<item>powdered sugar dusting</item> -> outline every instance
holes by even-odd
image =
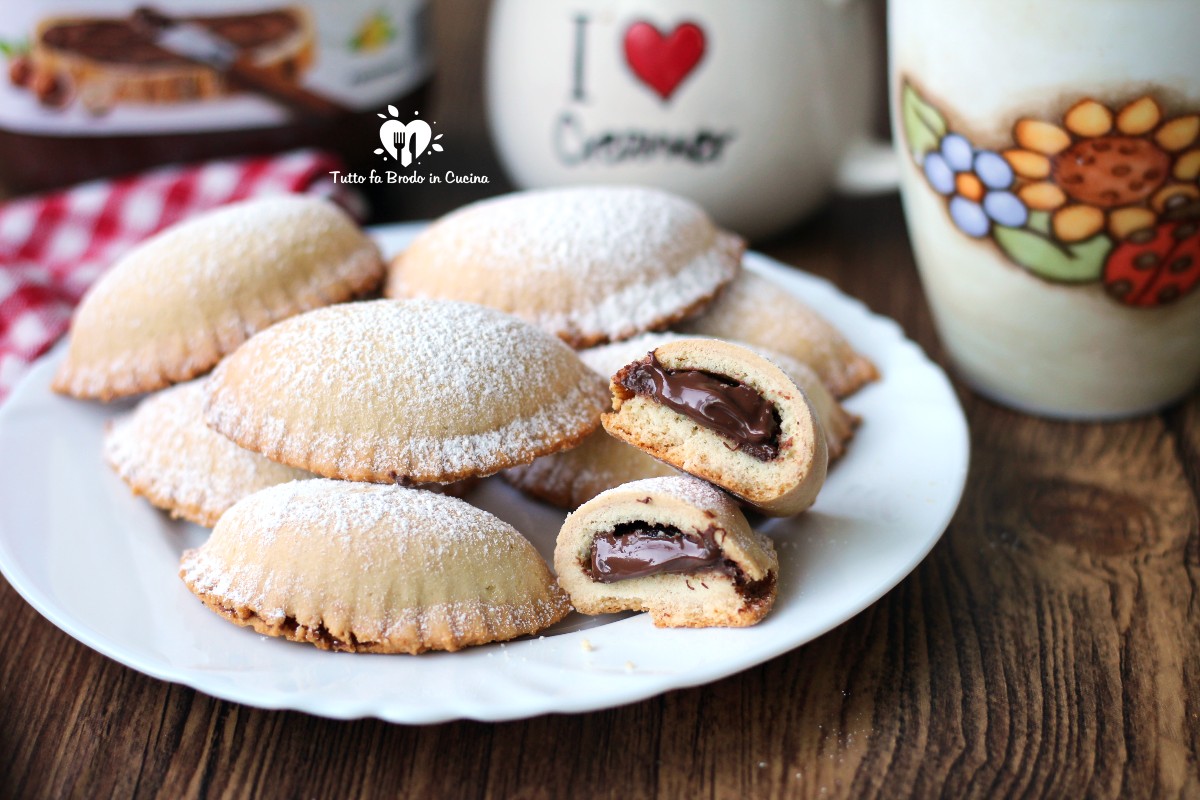
[[[648,188],[587,186],[522,192],[473,203],[446,216],[431,231],[443,225],[455,232],[456,251],[445,254],[448,261],[496,260],[522,264],[535,279],[567,269],[598,287],[617,285],[620,277],[639,274],[654,261],[686,260],[693,250],[708,247],[714,231],[702,209],[679,196]]]
[[[494,516],[457,499],[417,489],[317,479],[280,485],[250,496],[233,507],[222,518],[207,543],[183,556],[181,577],[200,594],[218,597],[225,608],[246,608],[270,625],[290,620],[296,625],[327,628],[334,636],[375,642],[398,636],[430,636],[444,628],[468,633],[484,620],[507,620],[525,631],[537,629],[565,613],[565,605],[543,561],[522,534]]]
[[[230,205],[181,223],[151,238],[121,258],[88,292],[74,317],[69,350],[55,385],[76,395],[107,398],[152,390],[206,371],[256,331],[293,314],[346,299],[377,286],[385,268],[376,246],[345,214],[328,202],[307,197],[271,197]]]
[[[670,332],[651,332],[620,342],[577,351],[582,361],[592,369],[608,379],[626,365],[645,358],[647,354],[666,344],[689,339],[704,339],[720,341],[746,348],[778,366],[801,388],[807,392],[818,378],[809,366],[791,357],[767,348],[741,342],[728,338]]]
[[[633,494],[650,496],[659,495],[668,495],[699,509],[710,511],[716,514],[725,514],[736,507],[730,497],[711,484],[693,477],[680,475],[644,479],[627,483],[598,495],[595,501],[617,494]]]
[[[117,419],[105,435],[104,450],[106,458],[120,476],[138,492],[145,494],[156,505],[204,525],[212,525],[225,510],[246,495],[280,483],[313,477],[310,473],[272,462],[257,453],[244,449],[207,427],[203,420],[203,381],[196,381],[171,388],[145,398],[134,411]]]
[[[640,360],[658,347],[670,342],[688,338],[696,338],[668,332],[656,332],[643,334],[624,341],[578,351],[580,357],[588,367],[608,379],[623,367],[635,361]]]
[[[174,226],[149,239],[123,257],[96,285],[91,293],[98,298],[115,291],[122,291],[122,285],[134,280],[164,295],[199,298],[208,292],[233,293],[237,288],[261,279],[261,269],[279,272],[297,265],[305,266],[340,249],[342,257],[371,243],[347,215],[330,202],[309,196],[279,195],[250,200],[224,206]]]
[[[837,397],[845,396],[878,376],[873,364],[857,352],[837,329],[797,297],[767,277],[744,270],[703,314],[681,325],[681,330],[703,335],[739,340],[783,353],[810,366]]]
[[[301,540],[310,537],[337,541],[349,550],[362,549],[364,557],[380,547],[402,552],[419,538],[429,560],[436,561],[459,548],[470,547],[481,558],[495,557],[505,549],[504,544],[524,540],[517,530],[493,515],[462,500],[434,492],[400,486],[343,482],[324,479],[295,481],[255,494],[252,501],[244,503],[221,529],[225,536],[240,537],[264,547],[284,526]]]
[[[608,398],[602,382],[561,341],[513,317],[473,304],[428,300],[380,301],[328,307],[288,320],[261,333],[218,367],[210,383],[207,417],[211,425],[240,441],[256,437],[261,451],[301,452],[311,457],[314,471],[332,470],[334,477],[389,476],[425,481],[450,480],[474,474],[487,474],[514,463],[523,463],[595,429]]]
[[[569,341],[619,339],[678,318],[711,295],[737,272],[742,244],[736,238],[719,232],[699,207],[682,198],[648,188],[592,186],[524,192],[475,203],[445,217],[420,236],[394,268],[388,293],[403,296],[438,296],[475,301],[510,311]],[[473,280],[447,281],[446,276],[464,274],[465,269]]]
[[[654,327],[665,326],[687,315],[713,295],[735,273],[725,259],[703,257],[692,263],[695,268],[655,280],[648,274],[639,282],[608,292],[590,294],[596,300],[592,306],[581,304],[579,308],[557,313],[540,313],[530,320],[543,329],[572,341],[619,340]]]

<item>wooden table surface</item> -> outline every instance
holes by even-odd
[[[369,720],[335,722],[298,713],[255,710],[148,678],[91,651],[45,621],[0,579],[0,610],[7,635],[0,649],[0,796],[277,796],[566,797],[570,796],[757,797],[979,796],[1086,797],[1200,796],[1200,396],[1156,416],[1111,424],[1068,424],[1023,416],[958,387],[971,426],[972,468],[962,504],[940,544],[906,580],[865,612],[810,644],[728,679],[607,711],[496,724],[463,722],[412,728]],[[758,249],[824,277],[897,322],[940,363],[945,363],[916,274],[898,201],[889,197],[837,202],[801,227]],[[463,141],[455,165],[501,178],[479,118],[478,27],[449,24],[457,3],[435,4],[435,26],[444,56],[436,112],[449,142]],[[506,188],[497,183],[411,195],[411,216],[434,216],[463,201]]]

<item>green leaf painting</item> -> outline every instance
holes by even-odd
[[[27,54],[30,47],[28,40],[0,40],[0,56],[7,58],[11,58]]]
[[[940,141],[947,131],[947,122],[938,110],[920,96],[914,88],[906,82],[903,86],[901,100],[901,117],[905,136],[910,152],[919,163],[926,153],[937,148]]]
[[[1066,283],[1082,283],[1101,279],[1105,262],[1113,246],[1112,239],[1103,233],[1081,242],[1070,244],[1061,243],[1051,238],[1049,215],[1044,212],[1032,212],[1026,228],[993,227],[992,237],[1010,259],[1037,275],[1047,280]]]
[[[1148,95],[1125,104],[1118,115],[1143,114],[1140,134],[1117,120],[1117,133],[1111,132],[1113,110],[1087,97],[1070,108],[1085,107],[1106,121],[1102,131],[1089,133],[1072,126],[1073,110],[1062,114],[1064,128],[1051,121],[1024,117],[1013,127],[1017,148],[1000,139],[974,139],[970,131],[952,130],[945,114],[906,78],[901,79],[897,125],[922,178],[940,198],[954,228],[976,240],[991,238],[1007,261],[1043,281],[1070,286],[1104,283],[1112,300],[1130,305],[1164,305],[1200,287],[1200,280],[1181,277],[1196,259],[1146,249],[1131,229],[1147,228],[1158,238],[1167,237],[1157,249],[1181,248],[1162,227],[1186,218],[1190,223],[1182,236],[1200,239],[1198,203],[1172,205],[1162,198],[1195,196],[1195,167],[1200,141],[1192,113],[1185,132],[1181,116],[1161,126],[1161,105]],[[1162,138],[1169,127],[1179,146],[1171,150]],[[1167,262],[1176,270],[1166,279],[1159,275]],[[1137,182],[1114,182],[1126,174],[1139,177]],[[1054,148],[1036,138],[1053,138]],[[1189,239],[1186,245],[1194,256],[1195,244]]]

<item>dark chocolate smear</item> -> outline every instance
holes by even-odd
[[[779,420],[773,405],[752,388],[725,377],[697,370],[672,370],[664,368],[651,352],[649,358],[626,369],[621,384],[629,391],[648,397],[688,417],[699,424],[731,439],[736,447],[765,462],[778,456]]]
[[[291,10],[270,10],[251,14],[202,17],[169,18],[149,8],[138,8],[130,18],[104,18],[65,20],[54,24],[42,33],[42,40],[48,46],[109,64],[162,66],[191,65],[191,60],[156,45],[156,33],[177,22],[197,25],[241,50],[250,50],[278,43],[298,29],[298,21]]]

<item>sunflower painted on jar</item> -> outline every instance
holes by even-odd
[[[986,147],[951,129],[945,114],[906,80],[900,99],[900,118],[908,149],[930,187],[944,198],[950,220],[964,235],[992,241],[1011,263],[1048,282],[1075,285],[1099,284],[1111,299],[1127,307],[1150,309],[1172,304],[1198,290],[1200,278],[1200,113],[1183,113],[1168,117],[1157,99],[1147,95],[1111,107],[1088,97],[1077,101],[1062,114],[1060,124],[1030,117],[1018,118],[1013,128],[1013,143],[989,142]]]
[[[1200,148],[1195,147],[1200,134],[1200,115],[1190,114],[1166,120],[1156,100],[1144,95],[1115,111],[1091,98],[1079,101],[1063,115],[1063,126],[1025,117],[1014,126],[1014,138],[1020,147],[1006,150],[1003,155],[1024,182],[1017,195],[1032,209],[1050,212],[1053,235],[1063,242],[1079,242],[1106,231],[1116,242],[1152,225],[1168,210],[1200,198],[1196,180],[1200,172]]]

